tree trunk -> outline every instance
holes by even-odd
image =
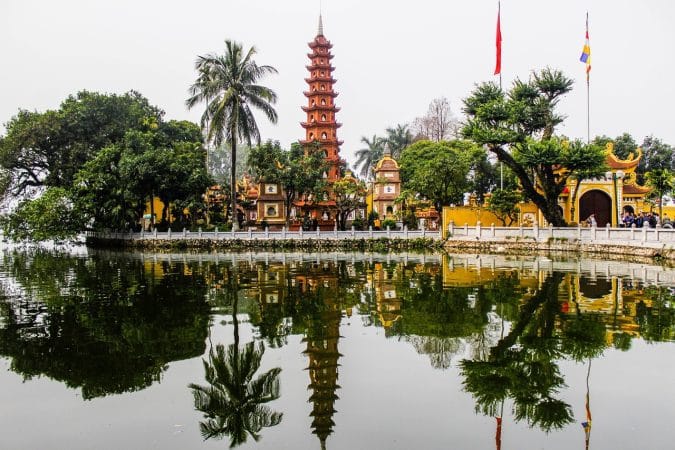
[[[534,203],[542,213],[547,221],[555,227],[567,225],[557,205],[558,196],[553,194],[553,192],[547,192],[543,195],[537,190],[525,168],[513,159],[513,157],[503,148],[499,146],[491,146],[489,150],[496,154],[499,161],[507,165],[514,173],[518,178],[526,197]]]
[[[230,201],[231,205],[232,223],[232,231],[239,231],[238,215],[236,209],[237,192],[236,187],[236,135],[233,131],[231,141],[231,197]]]

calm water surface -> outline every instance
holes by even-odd
[[[48,251],[4,249],[0,265],[0,449],[188,449],[195,448],[296,449],[675,449],[675,271],[636,263],[477,255],[251,254],[149,254],[82,251],[78,255]]]

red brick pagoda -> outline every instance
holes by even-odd
[[[307,116],[306,121],[301,123],[306,132],[305,139],[299,142],[309,151],[316,151],[314,146],[318,145],[319,151],[323,152],[328,168],[324,174],[324,179],[330,184],[341,178],[341,161],[339,155],[339,146],[343,143],[337,139],[337,129],[342,125],[336,121],[336,113],[341,109],[336,107],[334,101],[338,94],[333,90],[333,86],[336,81],[332,76],[333,68],[331,61],[333,57],[331,53],[332,44],[324,37],[322,19],[320,15],[317,37],[308,44],[311,50],[308,56],[311,62],[307,67],[310,77],[305,79],[308,85],[308,90],[303,93],[307,98],[307,106],[301,107]],[[322,229],[332,229],[335,222],[335,204],[329,187],[321,199],[306,199],[295,204],[299,209],[297,216],[304,216],[308,215],[313,219],[317,219]]]

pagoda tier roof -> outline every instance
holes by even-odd
[[[644,186],[640,186],[636,184],[624,184],[622,191],[622,195],[637,195],[642,196],[652,191],[650,188]]]
[[[310,59],[319,58],[325,58],[329,60],[333,59],[334,57],[335,56],[330,53],[322,54],[316,52],[312,53],[307,53],[307,55]]]
[[[319,47],[324,47],[329,49],[333,47],[329,40],[328,40],[323,36],[321,35],[316,37],[314,41],[308,43],[308,46],[313,49]]]
[[[613,152],[613,143],[609,142],[607,145],[605,150],[606,154],[606,162],[610,169],[617,170],[621,169],[623,170],[630,169],[634,170],[638,165],[641,158],[643,154],[641,148],[637,148],[637,156],[631,152],[626,159],[619,159]]]
[[[303,79],[308,83],[319,82],[325,82],[334,83],[338,80],[332,77],[328,77],[314,76],[312,77]]]
[[[345,143],[341,140],[323,139],[314,139],[310,140],[298,140],[301,145],[313,144],[311,143],[317,142],[320,144],[335,144],[339,146]]]
[[[330,90],[332,91],[313,91],[315,92],[304,91],[303,94],[307,97],[326,95],[334,97],[338,97],[339,93],[335,91]]]
[[[305,66],[307,70],[311,71],[316,70],[327,70],[330,72],[334,71],[335,68],[331,65],[327,64],[323,65],[324,64],[311,64]]]
[[[328,105],[319,105],[317,104],[313,106],[303,106],[301,107],[304,112],[316,111],[318,110],[332,112],[339,112],[341,108],[333,105],[334,106]]]
[[[300,122],[301,126],[306,129],[315,127],[318,128],[340,128],[342,125],[342,123],[336,122]]]

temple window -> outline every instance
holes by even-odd
[[[314,138],[314,134],[312,132],[311,134],[310,132],[309,137],[310,140]]]
[[[320,77],[321,75],[323,77],[325,74],[324,70],[323,72],[322,70],[320,73]]]
[[[310,122],[314,122],[314,120],[315,122],[314,115],[310,115]]]
[[[327,119],[327,117],[324,113],[321,117],[321,120],[325,122]]]
[[[325,140],[326,138],[327,140],[327,133],[323,132],[321,136],[321,138]]]
[[[320,87],[321,92],[322,91],[325,91],[325,85],[322,84]]]
[[[325,99],[321,99],[321,105],[326,105],[326,101]]]
[[[315,100],[311,100],[311,106],[315,106]]]

